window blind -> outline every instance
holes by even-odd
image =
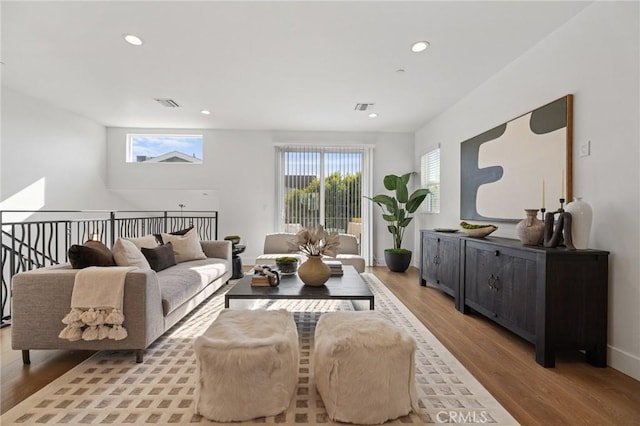
[[[358,237],[363,249],[369,240],[362,235],[364,218],[369,216],[370,203],[363,204],[363,195],[370,195],[370,167],[372,146],[364,145],[326,146],[312,145],[277,145],[277,199],[278,211],[276,228],[285,232],[296,232],[300,229],[314,227],[321,223],[328,231],[343,233],[352,233]],[[361,253],[367,259],[366,252]]]
[[[429,151],[421,157],[421,186],[429,190],[431,192],[427,196],[424,203],[424,211],[428,213],[440,213],[440,147],[438,147]]]

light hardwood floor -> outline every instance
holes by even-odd
[[[545,369],[535,363],[533,345],[478,315],[463,315],[455,310],[452,298],[432,288],[419,286],[418,270],[413,268],[402,274],[388,272],[386,267],[369,268],[419,319],[522,425],[640,425],[640,382],[633,379],[611,368],[595,368],[582,361],[579,353],[559,354],[555,368]],[[89,356],[90,352],[32,351],[32,366],[22,366],[21,353],[10,349],[10,328],[0,329],[1,359],[1,409],[3,413]]]

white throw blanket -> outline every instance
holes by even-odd
[[[122,325],[124,318],[122,311],[123,307],[124,286],[126,275],[129,271],[136,269],[135,267],[89,267],[81,270],[76,274],[71,301],[71,311],[61,320],[67,326],[59,333],[59,338],[75,341],[80,340],[101,340],[106,338],[121,340],[127,337],[127,331]]]

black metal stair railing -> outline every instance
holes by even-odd
[[[111,248],[118,237],[137,237],[149,234],[157,234],[174,231],[193,226],[202,240],[215,240],[218,236],[218,212],[214,211],[72,211],[52,210],[42,211],[0,210],[2,279],[0,287],[0,301],[1,307],[0,328],[9,325],[11,317],[11,279],[17,273],[55,264],[63,263],[68,260],[67,253],[72,244],[81,244],[90,239],[101,241]],[[34,219],[11,221],[7,221],[7,216],[16,215],[33,215]],[[38,220],[34,218],[42,216],[46,218]],[[59,216],[63,219],[51,219]]]

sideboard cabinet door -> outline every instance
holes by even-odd
[[[452,236],[432,231],[421,231],[421,285],[426,285],[427,282],[450,295],[456,297],[459,291],[460,271],[460,255],[461,239],[456,236]]]
[[[439,243],[438,254],[439,260],[437,272],[437,276],[438,284],[450,290],[450,295],[457,296],[460,278],[460,238],[439,237]]]
[[[532,343],[535,339],[536,289],[537,274],[536,269],[536,257],[535,253],[490,245],[474,241],[467,241],[465,255],[465,304],[496,321]]]
[[[499,269],[498,259],[489,250],[484,250],[475,244],[468,242],[465,251],[465,262],[463,284],[464,282],[464,304],[483,314],[493,319],[497,318],[498,294],[494,289],[495,281],[495,277]]]
[[[438,265],[439,245],[438,238],[427,232],[422,232],[421,237],[421,241],[422,245],[421,250],[421,284],[424,285],[428,282],[432,284],[437,284],[438,276],[438,270],[437,272]]]

